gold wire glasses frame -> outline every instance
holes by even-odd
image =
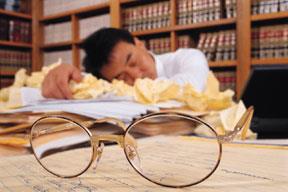
[[[126,127],[122,121],[112,118],[105,118],[92,121],[86,121],[79,123],[73,120],[60,116],[46,116],[41,118],[34,122],[31,129],[30,140],[34,156],[44,169],[56,176],[64,178],[69,178],[76,177],[84,173],[92,164],[95,160],[98,162],[101,156],[104,146],[103,141],[113,141],[120,145],[124,150],[125,156],[129,163],[134,169],[139,174],[146,179],[156,184],[167,187],[177,188],[188,187],[202,182],[212,175],[219,165],[222,154],[222,143],[231,142],[240,131],[246,132],[250,125],[254,109],[250,106],[242,116],[232,131],[227,132],[225,135],[218,135],[213,127],[202,120],[200,118],[184,114],[172,112],[161,112],[148,114],[134,121]],[[155,179],[153,175],[146,173],[142,170],[139,151],[141,153],[136,140],[135,136],[132,131],[136,127],[142,122],[153,119],[158,119],[166,117],[180,118],[206,126],[211,132],[215,136],[216,144],[215,150],[217,155],[215,158],[215,162],[208,172],[200,178],[192,182],[172,184],[168,182],[164,182],[160,179]],[[41,135],[47,135],[51,133],[59,133],[62,131],[68,130],[75,127],[81,129],[82,133],[87,135],[87,137],[90,141],[90,145],[92,149],[92,153],[84,167],[77,173],[68,175],[56,173],[55,171],[48,168],[46,164],[44,165],[42,158],[49,157],[49,154],[41,154],[37,151],[38,143],[37,139],[41,137]],[[88,127],[95,124],[108,123],[106,122],[112,123],[116,126],[122,128],[123,133],[118,135],[114,134],[110,134],[98,135],[92,134]],[[62,124],[55,126],[38,126],[43,122],[52,122],[52,120],[62,120],[69,123]]]

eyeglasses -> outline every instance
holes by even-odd
[[[90,121],[86,121],[79,123],[71,119],[59,116],[46,116],[39,119],[32,125],[30,140],[34,155],[43,168],[49,172],[59,177],[66,178],[76,177],[82,174],[96,161],[95,166],[99,162],[104,146],[112,142],[116,142],[124,149],[124,153],[129,163],[139,175],[156,184],[163,186],[176,188],[192,186],[202,182],[212,175],[219,165],[222,153],[222,144],[226,142],[230,142],[241,130],[245,133],[248,128],[253,114],[253,107],[249,107],[232,131],[228,131],[225,135],[218,135],[212,127],[199,118],[180,113],[168,112],[152,113],[137,119],[127,126],[119,120],[112,118],[107,118]],[[120,130],[117,134],[97,133],[98,129],[103,127],[107,128],[111,127]],[[149,131],[150,136],[143,136],[143,131]],[[73,161],[76,156],[78,161]]]

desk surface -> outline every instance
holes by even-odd
[[[220,192],[240,191],[253,192],[257,191],[268,192],[286,192],[288,188],[288,149],[275,149],[242,145],[228,144],[224,148],[222,160],[220,166],[212,176],[202,183],[198,185],[181,189],[172,189],[159,186],[149,182],[140,176],[130,167],[121,150],[113,146],[105,147],[103,155],[96,171],[91,168],[79,177],[68,179],[61,179],[49,174],[39,165],[34,157],[25,155],[21,156],[7,157],[0,158],[0,191],[75,191],[102,191],[106,192],[137,191],[144,192],[161,191],[171,191],[186,192],[190,191],[203,192]],[[73,161],[77,161],[77,156],[76,159],[67,159],[67,163]]]
[[[30,154],[30,152],[27,148],[23,147],[16,147],[4,145],[0,145],[0,158],[3,157],[14,156],[19,155],[23,155]]]

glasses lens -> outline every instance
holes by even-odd
[[[147,117],[136,122],[129,127],[125,136],[125,151],[127,159],[136,170],[139,173],[147,179],[155,183],[166,186],[177,187],[193,185],[203,181],[213,173],[219,164],[221,152],[221,146],[217,140],[217,136],[214,130],[199,120],[188,116],[175,114],[160,114]]]
[[[58,176],[65,177],[71,177],[79,175],[87,169],[91,161],[92,157],[92,147],[89,134],[86,130],[77,124],[69,120],[63,118],[53,117],[47,117],[39,120],[35,122],[31,130],[31,145],[33,149],[34,154],[43,167],[50,172]],[[77,156],[77,162],[73,160]]]

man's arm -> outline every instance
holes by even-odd
[[[61,65],[50,71],[46,76],[42,84],[42,95],[47,98],[64,99],[72,99],[72,93],[69,87],[69,81],[72,80],[77,81],[75,82],[80,82],[82,78],[81,72],[79,69],[72,65],[66,64],[61,64]]]
[[[185,83],[190,83],[194,86],[196,90],[201,91],[205,90],[209,69],[207,60],[205,56],[200,50],[194,49],[179,49],[174,53],[170,53],[159,56],[160,61],[163,63],[165,69],[164,70],[167,77],[168,78],[182,85],[187,84]]]

